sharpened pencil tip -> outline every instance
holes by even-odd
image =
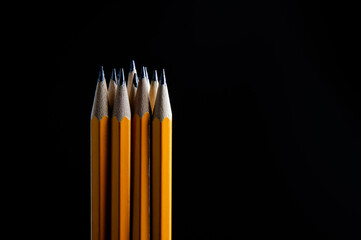
[[[134,73],[133,84],[133,86],[137,88],[138,84],[138,78],[137,73]]]
[[[116,82],[117,82],[117,77],[116,70],[114,67],[111,74],[111,76],[110,80],[112,80]]]
[[[146,78],[146,71],[144,65],[141,69],[140,77],[142,78]]]
[[[154,70],[153,72],[152,79],[150,80],[154,81],[158,81],[158,77],[157,70]]]
[[[123,68],[119,68],[119,71],[117,73],[117,81],[118,79],[118,82],[121,77],[121,69]],[[117,84],[118,84],[118,83],[117,82]]]
[[[160,80],[160,84],[165,85],[166,84],[165,69],[162,69]]]
[[[102,65],[99,71],[99,75],[98,80],[100,82],[104,80],[105,79],[104,74],[104,70]]]
[[[147,68],[146,66],[144,67],[145,71],[145,75],[148,80],[149,78]]]
[[[132,71],[136,69],[135,65],[135,61],[133,60],[131,60],[130,69],[130,71]]]
[[[119,72],[118,85],[121,86],[119,85],[124,85],[125,83],[124,71],[122,67]]]

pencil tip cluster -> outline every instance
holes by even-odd
[[[151,79],[149,79],[148,70],[146,66],[141,66],[139,75],[136,68],[135,61],[131,59],[128,77],[127,80],[124,75],[124,68],[119,68],[118,72],[116,68],[112,68],[110,75],[108,89],[105,97],[104,88],[106,88],[106,79],[103,66],[100,66],[97,88],[95,96],[101,95],[97,99],[96,105],[104,105],[104,98],[108,99],[108,107],[102,106],[100,107],[93,104],[93,108],[109,108],[109,115],[114,115],[114,112],[118,113],[123,110],[118,107],[128,108],[124,106],[129,104],[130,111],[134,114],[141,116],[146,112],[159,116],[164,116],[162,113],[167,112],[165,115],[169,117],[171,113],[168,93],[168,89],[163,89],[164,87],[167,88],[166,77],[164,68],[160,71],[160,75],[158,79],[158,71],[154,68]],[[122,95],[126,94],[128,99],[127,103],[115,104],[116,101],[125,101],[115,96],[118,95]],[[124,84],[127,92],[120,94],[119,92]],[[156,108],[157,103],[163,105]],[[158,92],[161,93],[157,102]],[[159,110],[158,114],[155,109]],[[169,109],[170,109],[166,111],[163,109]],[[162,88],[162,91],[158,90]],[[101,91],[101,94],[97,93]],[[103,99],[100,102],[99,99]],[[114,109],[115,106],[118,109]]]

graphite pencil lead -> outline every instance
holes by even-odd
[[[130,69],[130,71],[132,71],[136,69],[135,65],[135,61],[133,60],[131,60]]]
[[[121,74],[122,68],[119,68],[119,70],[117,74],[117,79],[119,82],[120,77],[121,79]],[[118,83],[118,85],[119,85],[119,84]]]
[[[117,82],[117,75],[116,77],[117,73],[116,75],[116,70],[114,67],[111,74],[110,80],[114,80],[112,81]]]
[[[158,77],[157,70],[154,70],[153,72],[152,79],[150,80],[154,81],[158,81]]]
[[[134,76],[133,82],[133,86],[137,88],[138,84],[138,80],[137,73],[135,73]]]
[[[99,72],[98,82],[99,81],[100,82],[104,80],[105,79],[104,74],[104,70],[102,65],[101,68]]]
[[[165,85],[166,84],[165,69],[162,69],[160,80],[160,84]]]
[[[144,67],[146,78],[149,79],[147,68],[146,66]]]
[[[120,77],[119,75],[118,85],[124,85],[125,83],[124,71],[122,67],[119,72]]]
[[[142,78],[146,78],[146,76],[145,67],[143,66],[141,69],[141,71],[140,76],[142,80]]]

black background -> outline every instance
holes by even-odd
[[[353,59],[359,57],[358,16],[355,6],[339,3],[313,1],[309,4],[302,1],[146,1],[118,1],[110,3],[96,2],[86,4],[62,3],[46,6],[49,20],[47,50],[51,56],[52,81],[46,84],[48,89],[47,105],[49,138],[47,148],[52,154],[46,169],[46,190],[49,194],[46,201],[49,216],[43,221],[49,224],[50,239],[90,239],[90,114],[99,69],[102,64],[108,81],[113,67],[124,67],[128,73],[131,58],[135,60],[138,71],[144,64],[149,70],[165,68],[173,114],[173,239],[253,239],[274,237],[278,239],[359,239],[361,222],[360,167],[361,154],[359,62]]]

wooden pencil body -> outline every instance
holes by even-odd
[[[134,75],[136,72],[135,68],[134,70],[130,71],[128,75],[127,88],[128,96],[130,96],[131,88],[133,84],[134,76]]]
[[[152,122],[152,240],[171,240],[172,232],[171,233],[172,225],[172,152],[172,120],[168,118],[164,118],[161,122],[158,118],[154,118]]]
[[[150,86],[149,96],[151,109],[153,113],[154,107],[154,106],[157,94],[158,85],[158,81],[152,81],[151,85]]]
[[[131,167],[130,163],[131,149],[131,120],[124,116],[120,122],[117,117],[112,117],[111,146],[111,163],[112,165],[111,180],[111,240],[129,240],[130,234],[130,177]]]
[[[117,86],[114,80],[110,80],[109,85],[108,91],[109,107],[109,112],[113,112],[112,111],[114,104],[114,99]]]
[[[150,115],[148,111],[141,117],[135,113],[132,119],[132,167],[133,171],[132,176],[133,181],[132,224],[132,232],[133,240],[150,240],[150,215],[149,211],[150,197],[149,167],[150,147]]]
[[[107,208],[107,181],[109,158],[108,154],[109,148],[109,120],[107,116],[103,116],[101,120],[98,120],[95,116],[91,120],[91,240],[105,240],[107,233],[106,234],[107,214],[106,210]]]
[[[136,94],[137,88],[133,86],[132,85],[130,89],[129,100],[130,106],[133,112],[134,108],[134,103]]]

